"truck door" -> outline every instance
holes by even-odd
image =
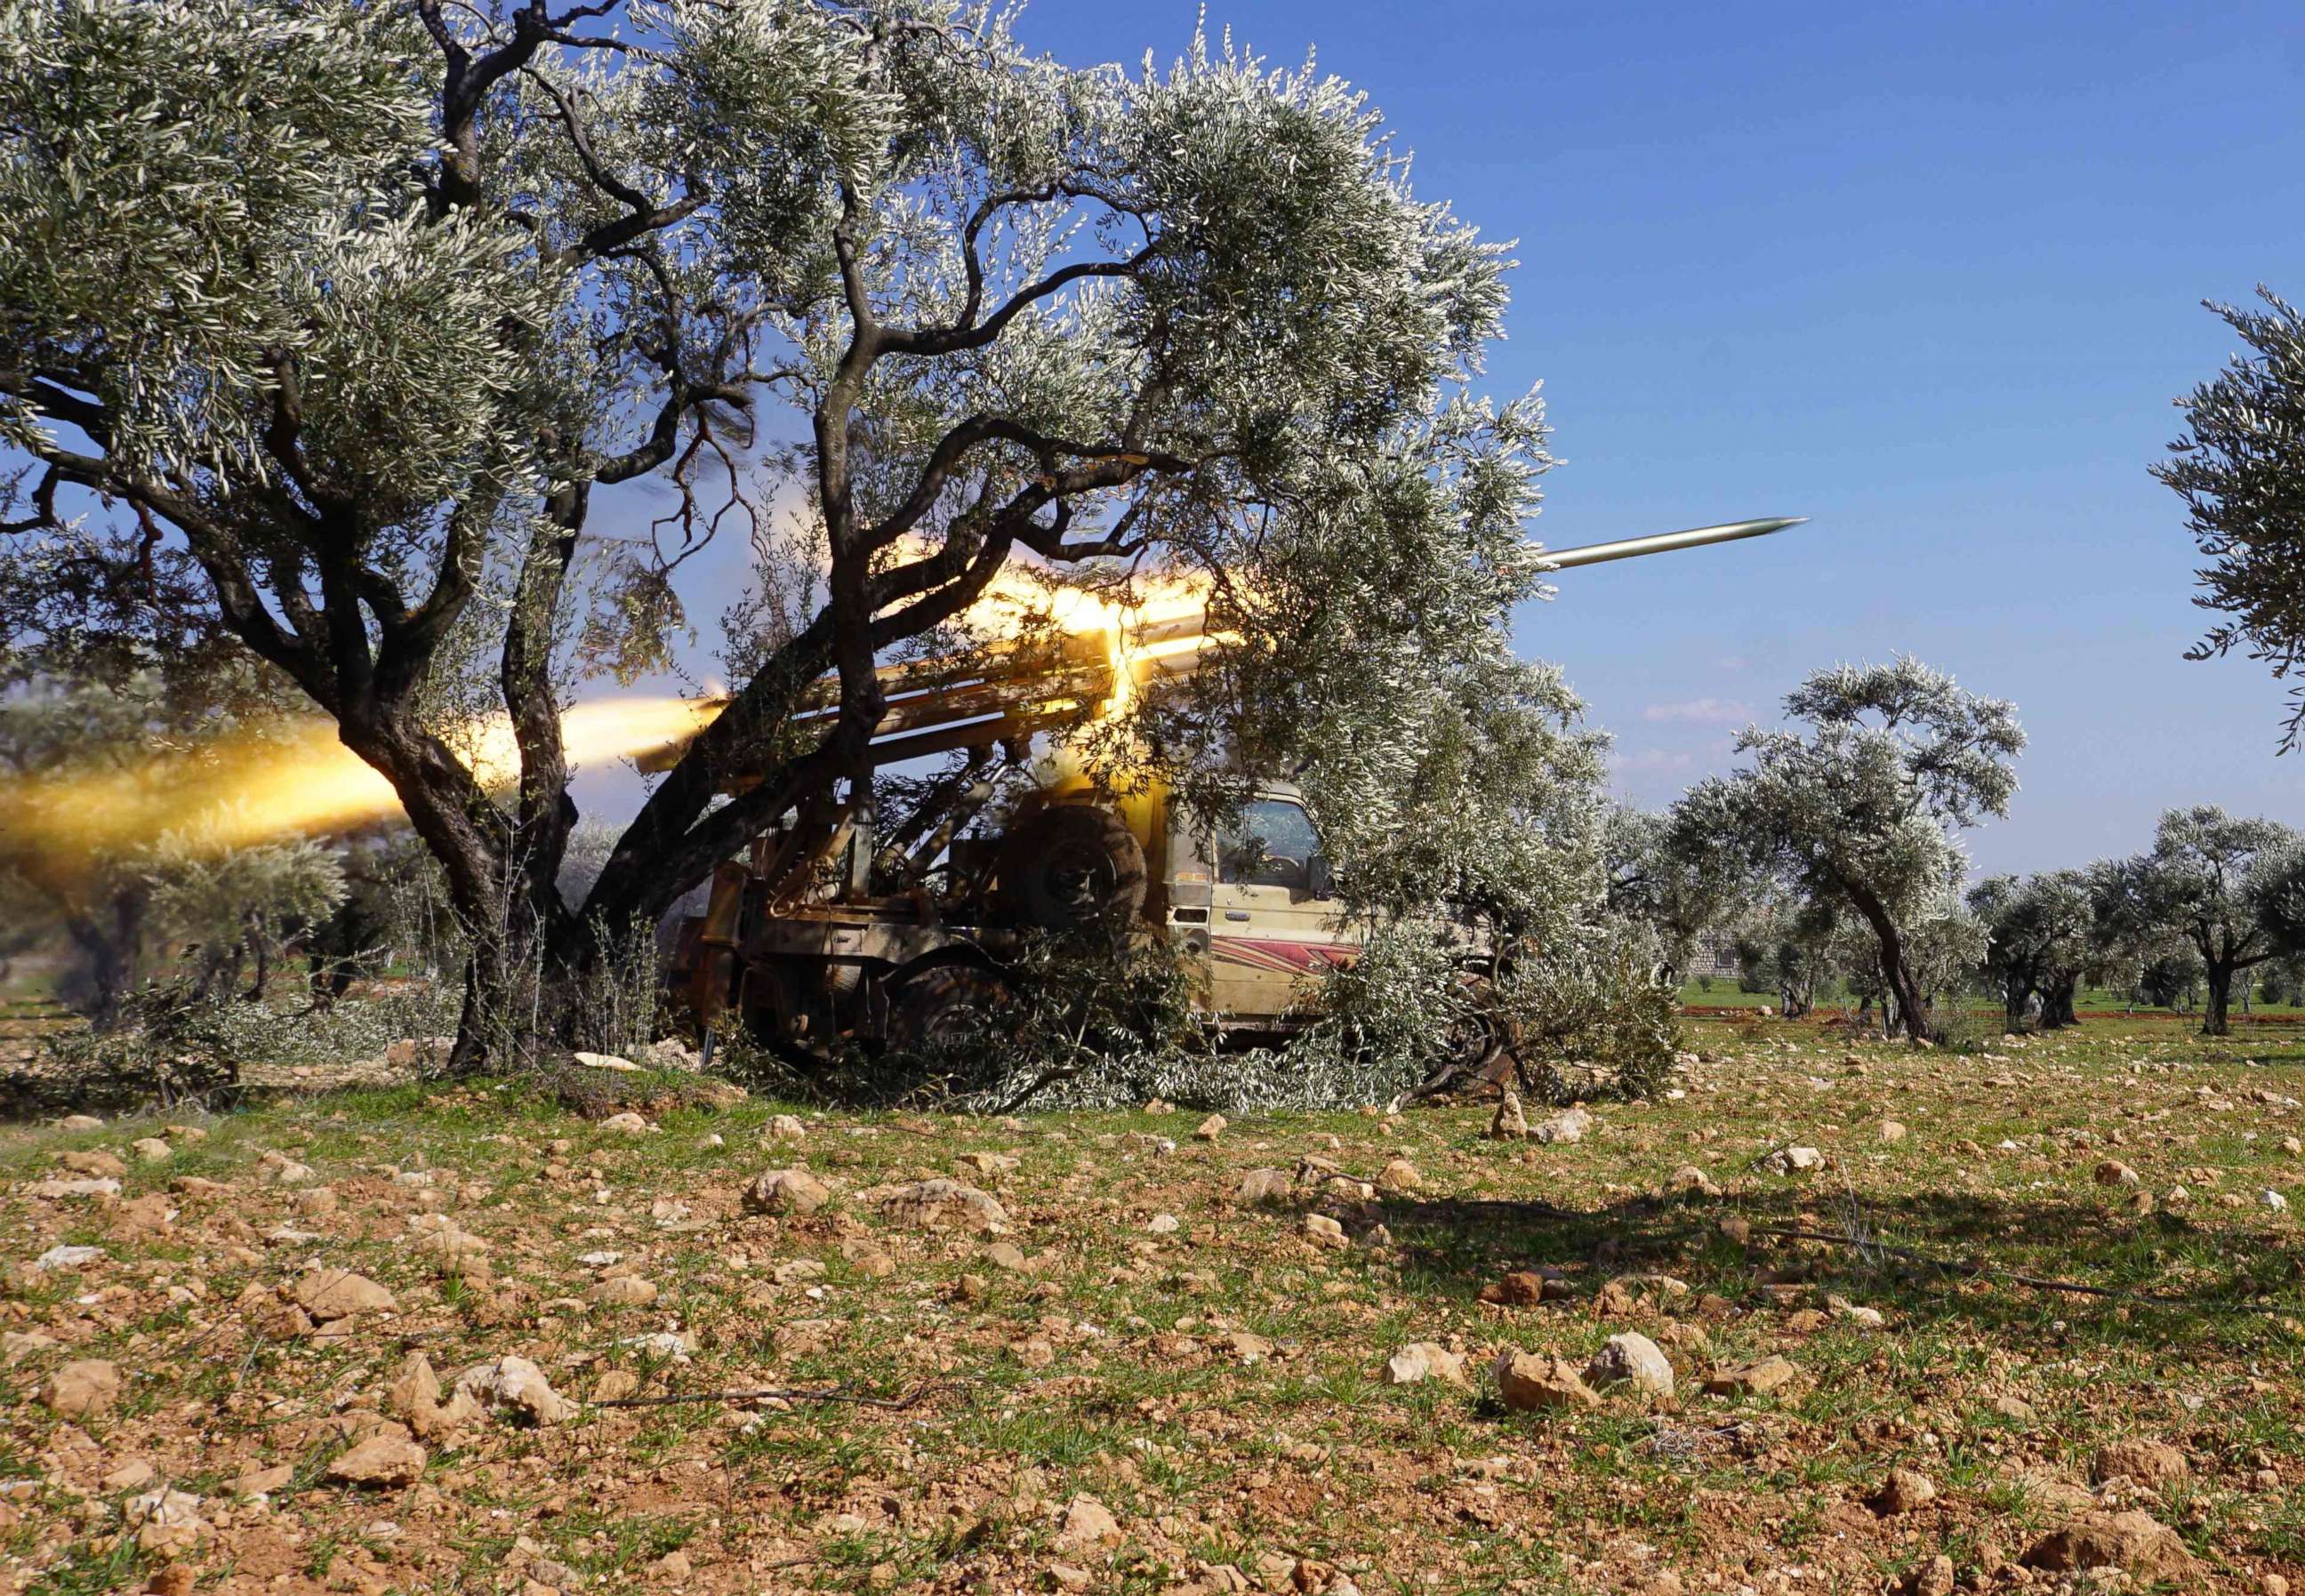
[[[1294,797],[1267,794],[1250,801],[1218,836],[1210,919],[1211,998],[1219,1011],[1247,1020],[1277,1018],[1290,1007],[1305,978],[1352,956],[1358,940],[1344,931],[1340,905],[1331,896],[1315,896],[1314,859],[1321,849],[1308,813]]]

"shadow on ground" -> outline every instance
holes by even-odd
[[[1744,1308],[1770,1302],[1769,1286],[1805,1285],[1818,1307],[1829,1293],[1893,1312],[1909,1323],[1954,1319],[1977,1330],[2037,1328],[2045,1320],[2088,1321],[2122,1338],[2178,1333],[2253,1337],[2271,1329],[2284,1314],[2305,1317],[2305,1248],[2244,1210],[2132,1215],[2080,1200],[1939,1192],[1867,1198],[1789,1190],[1720,1199],[1640,1198],[1578,1212],[1535,1202],[1396,1198],[1375,1204],[1370,1218],[1390,1230],[1408,1283],[1436,1295],[1472,1297],[1515,1269],[1561,1270],[1581,1298],[1619,1276],[1660,1272]],[[2118,1292],[2111,1297],[2024,1286],[2011,1278],[2020,1273]],[[1813,1231],[1837,1238],[1833,1243],[1782,1238],[1772,1230]],[[1937,1261],[1927,1264],[1886,1250],[1892,1247]]]

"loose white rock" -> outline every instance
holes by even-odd
[[[1629,1383],[1645,1394],[1669,1397],[1674,1393],[1675,1379],[1670,1362],[1654,1342],[1639,1333],[1627,1332],[1612,1336],[1589,1363],[1583,1375],[1586,1382],[1595,1386]]]
[[[81,1268],[104,1260],[108,1255],[104,1248],[92,1245],[59,1244],[52,1247],[34,1260],[33,1267],[42,1270]]]
[[[1563,1144],[1581,1142],[1594,1124],[1592,1116],[1582,1108],[1572,1108],[1539,1124],[1530,1133],[1531,1139],[1544,1144]]]
[[[642,1073],[642,1066],[622,1057],[587,1051],[578,1051],[573,1054],[574,1063],[583,1067],[621,1073]]]

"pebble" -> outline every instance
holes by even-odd
[[[1909,1468],[1899,1467],[1891,1470],[1886,1479],[1869,1499],[1875,1510],[1885,1515],[1898,1515],[1916,1511],[1935,1500],[1938,1493],[1935,1482],[1927,1475]]]

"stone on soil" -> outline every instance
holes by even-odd
[[[772,1215],[805,1215],[820,1210],[831,1199],[830,1191],[810,1172],[798,1167],[769,1170],[752,1181],[744,1193],[744,1205],[747,1211]]]
[[[1634,1331],[1612,1335],[1589,1363],[1583,1375],[1586,1383],[1597,1387],[1628,1382],[1643,1394],[1669,1398],[1674,1394],[1675,1380],[1671,1365],[1661,1349],[1647,1337]]]
[[[283,1297],[299,1306],[316,1322],[327,1322],[366,1312],[396,1311],[398,1305],[393,1293],[373,1279],[342,1269],[323,1267],[310,1270],[283,1288]]]
[[[1289,1176],[1281,1170],[1266,1167],[1249,1170],[1243,1179],[1239,1193],[1242,1201],[1253,1202],[1284,1201],[1290,1196],[1293,1187]]]
[[[1465,1371],[1465,1357],[1433,1341],[1411,1343],[1393,1354],[1382,1371],[1386,1384],[1395,1386],[1413,1385],[1434,1377],[1460,1388],[1470,1388],[1470,1381]]]
[[[50,1411],[61,1417],[78,1418],[99,1416],[110,1411],[122,1390],[122,1379],[116,1364],[106,1360],[80,1360],[64,1364],[47,1380],[42,1399]]]
[[[2200,1568],[2179,1535],[2139,1509],[2114,1514],[2092,1513],[2042,1536],[2019,1560],[2028,1567],[2048,1573],[2075,1573],[2092,1568],[2116,1566],[2140,1582],[2161,1581],[2182,1584],[2199,1579]]]
[[[575,1415],[578,1406],[555,1391],[540,1369],[528,1359],[515,1355],[506,1355],[466,1369],[457,1378],[455,1387],[459,1396],[467,1393],[489,1408],[512,1413],[539,1425],[558,1424]]]
[[[1572,1108],[1539,1124],[1529,1133],[1530,1138],[1542,1144],[1565,1144],[1581,1142],[1595,1123],[1589,1112],[1581,1108]]]
[[[1008,1223],[1008,1214],[999,1202],[988,1193],[962,1182],[939,1177],[905,1184],[875,1187],[860,1193],[857,1200],[876,1207],[892,1222],[922,1229],[960,1228],[977,1232]]]
[[[1705,1389],[1711,1394],[1740,1396],[1773,1394],[1792,1383],[1799,1374],[1794,1366],[1781,1355],[1771,1354],[1748,1364],[1717,1371],[1705,1380]]]
[[[1598,1407],[1602,1398],[1586,1384],[1575,1366],[1561,1358],[1509,1349],[1500,1354],[1492,1370],[1507,1406],[1515,1411]]]
[[[1059,1549],[1077,1551],[1098,1549],[1118,1542],[1122,1536],[1117,1519],[1096,1498],[1084,1494],[1075,1496],[1066,1506],[1054,1545]]]
[[[421,1477],[429,1459],[427,1452],[395,1426],[378,1429],[329,1462],[326,1473],[329,1479],[353,1485],[383,1488],[406,1486]]]
[[[2111,1442],[2098,1448],[2092,1462],[2091,1477],[2099,1483],[2119,1479],[2153,1486],[2181,1481],[2190,1473],[2190,1464],[2184,1453],[2173,1445],[2156,1439],[2138,1438]]]
[[[1886,1479],[1869,1498],[1873,1507],[1884,1515],[1896,1515],[1913,1512],[1933,1501],[1938,1494],[1934,1481],[1918,1471],[1900,1467],[1891,1470]]]

